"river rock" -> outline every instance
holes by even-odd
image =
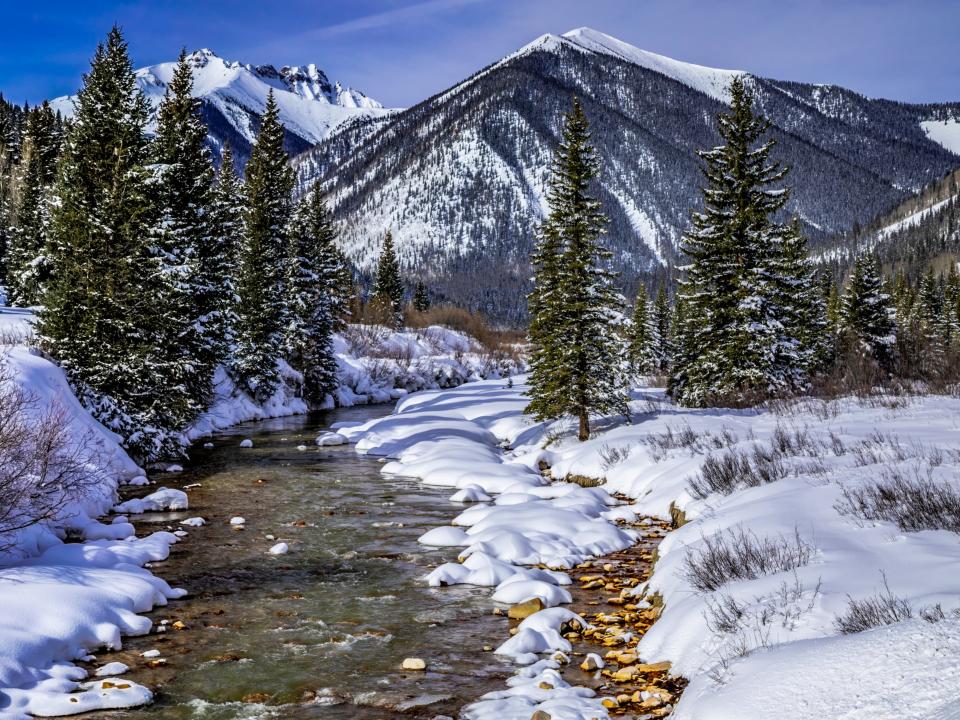
[[[544,603],[539,597],[536,597],[514,605],[510,607],[507,613],[508,617],[512,619],[522,620],[545,608]]]
[[[600,656],[594,653],[589,653],[579,667],[585,671],[591,672],[603,668],[605,665],[604,661],[600,657]]]
[[[240,516],[236,516],[231,518],[229,524],[233,526],[241,526],[245,525],[245,518]]]
[[[532,715],[530,720],[552,720],[552,717],[547,711],[537,709]]]
[[[403,660],[402,665],[402,669],[416,671],[425,671],[427,666],[423,659],[410,657]]]
[[[120,662],[111,662],[102,666],[96,670],[95,675],[98,677],[108,677],[121,675],[129,671],[129,667],[125,664]]]
[[[324,432],[316,438],[315,443],[319,446],[335,446],[347,444],[348,440],[345,436],[334,432]]]
[[[253,446],[253,442],[250,438],[242,440],[239,447],[244,448],[252,448]]]
[[[280,555],[286,555],[289,551],[289,547],[287,543],[283,542],[279,542],[272,546],[269,550],[269,554],[277,556]]]

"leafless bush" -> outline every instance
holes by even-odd
[[[752,453],[732,449],[720,456],[709,455],[704,462],[698,474],[689,480],[690,494],[699,499],[703,499],[715,492],[727,494],[744,487],[754,487],[773,482],[786,476],[787,471],[778,452],[755,443]]]
[[[861,486],[842,488],[843,498],[835,508],[843,514],[852,515],[862,520],[895,522],[903,531],[913,532],[925,530],[947,530],[960,533],[960,491],[950,484],[933,480],[928,470],[927,477],[921,476],[919,468],[913,468],[913,477],[908,477],[902,469],[890,467],[883,471],[880,481]]]
[[[69,437],[66,411],[59,406],[43,407],[36,395],[12,380],[10,370],[4,367],[0,372],[0,550],[9,549],[13,542],[13,533],[45,521],[62,519],[67,502],[85,497],[93,488],[98,477],[85,437],[79,443]]]
[[[599,451],[602,469],[606,471],[628,459],[632,452],[632,447],[628,445],[616,447],[605,443],[601,447]]]
[[[347,343],[352,354],[358,357],[369,356],[379,348],[389,333],[389,329],[383,325],[377,324],[351,324],[346,327],[343,333],[344,338]]]
[[[0,346],[10,347],[17,346],[37,346],[36,334],[32,326],[24,324],[25,325],[11,325],[0,327]]]
[[[792,539],[783,537],[759,539],[752,533],[741,528],[736,531],[721,532],[705,538],[702,545],[686,555],[684,575],[694,588],[701,592],[713,591],[733,580],[755,579],[760,576],[795,569],[808,564],[814,555],[815,548],[801,539],[798,530]]]
[[[838,632],[845,634],[850,634],[885,625],[893,624],[913,617],[913,610],[907,601],[894,595],[889,587],[885,574],[883,574],[883,591],[863,599],[856,600],[848,595],[848,604],[846,612],[835,620],[835,626]]]

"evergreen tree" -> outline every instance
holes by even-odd
[[[162,271],[157,294],[152,298],[158,315],[167,324],[162,333],[165,340],[160,349],[171,372],[167,395],[184,425],[209,406],[213,392],[214,369],[225,360],[225,319],[222,313],[224,246],[222,238],[216,237],[212,206],[213,165],[206,144],[207,131],[199,115],[199,102],[192,97],[193,77],[185,49],[181,51],[177,65],[158,111],[157,133],[152,147],[158,175],[156,204],[160,217],[160,241],[155,250]]]
[[[319,192],[315,191],[300,203],[291,224],[287,295],[288,321],[285,338],[286,349],[292,366],[304,375],[304,398],[313,406],[320,406],[337,387],[337,361],[334,354],[333,341],[335,317],[342,299],[338,297],[338,282],[341,269],[341,259],[335,245],[336,235],[331,217]]]
[[[219,287],[217,312],[222,319],[223,347],[220,351],[225,362],[229,362],[230,348],[234,340],[237,323],[237,308],[239,303],[236,278],[238,271],[239,254],[243,239],[243,206],[244,188],[235,168],[231,146],[227,142],[222,151],[221,162],[212,191],[211,205],[212,243],[221,245],[219,251],[212,253],[208,271],[213,285]]]
[[[659,332],[655,319],[653,309],[647,295],[645,287],[641,284],[638,288],[634,308],[633,318],[629,334],[628,356],[633,373],[640,375],[649,374],[657,370],[656,351],[659,345]]]
[[[832,354],[833,344],[828,333],[827,300],[818,284],[813,263],[808,256],[805,239],[801,231],[798,219],[794,218],[789,227],[785,229],[780,239],[781,251],[770,259],[775,270],[776,286],[779,296],[775,298],[777,305],[783,309],[781,320],[785,337],[780,346],[781,356],[774,361],[783,366],[793,365],[803,374],[825,368]],[[803,383],[799,377],[796,382]]]
[[[783,179],[787,171],[769,159],[775,140],[761,141],[770,123],[753,113],[753,98],[738,75],[730,84],[731,111],[718,117],[718,130],[726,144],[699,153],[705,164],[704,211],[693,215],[693,230],[683,238],[683,250],[689,260],[686,276],[680,285],[680,294],[685,305],[685,327],[677,330],[685,345],[670,381],[670,393],[683,405],[704,405],[719,402],[747,403],[759,396],[801,390],[806,380],[806,363],[784,319],[799,315],[783,291],[784,287],[801,282],[785,261],[785,246],[791,242],[791,228],[776,223],[773,218],[788,199],[788,190],[768,188]]]
[[[57,119],[48,102],[44,103],[28,113],[22,157],[19,196],[17,205],[15,227],[10,238],[7,260],[9,301],[20,306],[36,305],[40,300],[41,286],[46,280],[48,270],[45,256],[50,219],[48,195],[56,173],[56,163],[60,142]]]
[[[882,368],[889,369],[893,358],[893,349],[895,341],[895,331],[892,319],[893,314],[889,296],[884,290],[876,260],[871,254],[864,254],[857,259],[842,304],[843,328],[852,335],[863,351],[877,361]]]
[[[419,312],[426,312],[429,308],[431,303],[426,285],[422,280],[418,280],[415,287],[413,298],[413,305],[415,310]]]
[[[395,251],[391,232],[388,230],[386,234],[376,270],[373,291],[375,296],[387,303],[392,310],[394,328],[398,329],[403,327],[403,297],[404,293],[399,264]]]
[[[589,124],[578,100],[574,99],[572,110],[565,117],[561,142],[556,152],[548,193],[550,212],[543,225],[534,261],[536,270],[534,290],[530,297],[530,308],[535,314],[530,337],[533,347],[529,380],[531,401],[525,411],[540,419],[570,415],[578,419],[578,439],[588,439],[590,414],[628,413],[622,346],[615,323],[620,301],[612,286],[614,275],[604,267],[611,255],[598,241],[607,221],[600,204],[591,194],[591,185],[599,171],[599,163],[590,142]]]
[[[673,360],[674,350],[671,340],[671,309],[665,287],[660,285],[653,308],[653,319],[656,329],[656,340],[654,348],[655,371],[664,372],[668,371]]]
[[[156,288],[161,271],[152,250],[158,241],[146,133],[148,103],[138,90],[125,43],[118,29],[114,27],[97,50],[76,101],[76,109],[58,168],[52,206],[48,257],[50,273],[37,323],[41,344],[65,369],[81,400],[100,421],[123,436],[128,447],[144,459],[176,454],[181,448],[175,422],[165,402],[168,380],[167,367],[157,361],[155,349],[165,339],[155,306]]]
[[[284,285],[287,267],[286,255],[289,244],[287,233],[294,179],[283,144],[284,130],[279,120],[279,109],[271,91],[268,96],[259,132],[246,168],[244,233],[239,262],[236,346],[232,363],[232,372],[239,385],[261,402],[273,396],[279,381],[278,362],[282,356],[284,333]]]

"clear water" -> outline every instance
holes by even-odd
[[[215,449],[196,449],[185,472],[157,479],[171,488],[192,485],[189,512],[137,517],[138,530],[175,529],[178,519],[198,515],[207,519],[207,526],[187,529],[191,535],[152,570],[191,595],[153,613],[154,623],[183,621],[187,628],[126,640],[124,650],[99,657],[98,664],[116,659],[131,666],[129,677],[155,690],[155,704],[141,709],[96,714],[100,717],[151,720],[262,718],[370,718],[455,716],[460,707],[488,690],[500,688],[512,668],[482,647],[506,637],[507,620],[493,615],[488,589],[465,587],[430,589],[421,579],[429,569],[454,557],[454,549],[433,550],[417,544],[416,537],[432,527],[449,523],[459,507],[448,502],[449,491],[430,490],[408,480],[382,478],[379,460],[357,456],[350,446],[319,448],[312,443],[319,431],[340,420],[364,420],[388,412],[383,406],[337,410],[309,418],[291,418],[244,425],[214,437]],[[291,545],[288,556],[270,557],[267,533]],[[428,661],[428,672],[401,671],[402,660],[416,656]],[[140,652],[156,647],[167,664],[151,668]],[[228,521],[237,514],[247,519],[244,531],[232,530]],[[238,448],[245,436],[254,440],[253,449]]]

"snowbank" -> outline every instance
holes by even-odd
[[[856,515],[848,495],[888,477],[960,488],[959,399],[940,396],[831,401],[802,400],[771,410],[679,409],[654,388],[637,390],[632,403],[633,425],[618,419],[601,419],[594,437],[580,444],[570,422],[536,423],[524,415],[523,383],[485,382],[439,392],[422,392],[402,399],[393,416],[339,430],[363,452],[389,456],[384,473],[417,477],[429,484],[458,490],[451,500],[495,499],[467,507],[448,528],[437,528],[420,537],[424,544],[461,547],[460,562],[437,567],[426,579],[433,585],[468,583],[491,586],[505,603],[538,596],[546,607],[564,602],[561,571],[581,560],[631,543],[630,536],[610,521],[645,514],[677,518],[683,525],[663,539],[653,577],[638,592],[663,598],[664,613],[637,645],[642,662],[671,661],[674,672],[692,680],[673,715],[680,719],[851,717],[856,718],[938,717],[960,694],[956,647],[960,640],[960,578],[955,571],[960,555],[957,533],[934,528],[909,533],[888,519]],[[537,661],[506,690],[465,709],[467,718],[529,718],[536,708],[549,712],[546,694],[528,681],[557,666],[541,655],[570,648],[550,624],[520,631],[497,650],[524,664]],[[715,578],[705,586],[690,573],[697,560],[725,543],[736,561],[738,544],[768,545],[780,553],[779,565]],[[897,600],[915,619],[848,635],[839,634],[837,619],[849,613],[851,601],[873,598]],[[748,488],[740,466],[728,492],[692,492],[690,483],[707,460],[730,457],[762,465],[768,479]],[[556,717],[603,717],[595,701],[558,683],[564,704]],[[587,489],[562,480],[573,475],[595,479],[601,486]],[[611,507],[610,491],[633,498],[630,506]],[[537,469],[545,462],[558,482],[548,485]],[[550,571],[527,567],[542,562]]]

